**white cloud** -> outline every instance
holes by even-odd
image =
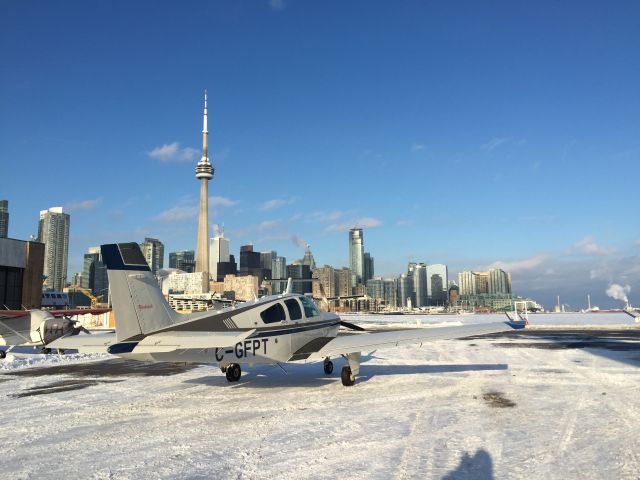
[[[525,138],[515,139],[512,137],[495,137],[485,144],[481,145],[481,149],[490,152],[503,145],[508,144],[517,146],[521,146],[525,144],[526,140]]]
[[[283,10],[285,8],[285,4],[284,0],[269,0],[268,3],[270,7],[274,10],[279,11]]]
[[[174,207],[164,211],[154,217],[153,219],[158,221],[171,222],[175,222],[194,219],[197,215],[198,211],[198,207],[190,206],[186,207]]]
[[[72,202],[65,205],[64,208],[70,212],[84,210],[93,210],[102,202],[102,198],[98,198],[96,199],[90,199],[76,202]]]
[[[544,254],[539,254],[531,257],[520,260],[510,261],[497,261],[488,266],[488,269],[495,268],[499,268],[509,272],[516,272],[526,270],[530,270],[538,267],[550,257]]]
[[[612,253],[616,250],[611,247],[599,244],[594,240],[592,236],[588,235],[574,244],[571,248],[569,253],[576,253],[590,255],[607,255]]]
[[[193,161],[197,156],[199,152],[195,148],[191,147],[180,148],[179,142],[174,142],[170,144],[165,144],[159,147],[157,147],[147,152],[147,155],[152,158],[166,163],[171,162],[186,162]]]
[[[348,231],[352,228],[375,228],[381,226],[382,222],[378,219],[371,217],[364,217],[345,223],[336,223],[329,225],[326,229],[327,232],[344,232]]]
[[[238,202],[225,197],[219,196],[212,196],[208,198],[209,208],[222,207],[228,207],[236,205]]]
[[[283,205],[287,202],[281,199],[273,199],[265,202],[260,206],[259,210],[262,211],[266,211],[274,209]]]

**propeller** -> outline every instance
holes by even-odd
[[[72,330],[71,335],[77,335],[82,332],[89,334],[91,334],[91,332],[82,325],[77,325],[80,323],[78,320],[74,320],[67,316],[63,317],[72,324],[74,325]]]
[[[352,323],[341,320],[340,323],[340,325],[350,329],[352,330],[361,331],[366,331],[366,329],[360,326],[356,325]]]
[[[340,321],[340,325],[346,328],[357,331],[367,331],[364,328],[359,326],[352,323],[341,320]],[[324,288],[321,282],[319,282],[319,288],[322,300],[326,303],[328,310],[330,305],[328,298],[327,298],[325,293]]]

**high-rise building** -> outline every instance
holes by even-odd
[[[180,270],[186,273],[193,273],[195,270],[195,254],[194,250],[182,250],[184,251],[170,252],[169,255],[169,268],[176,269]]]
[[[224,278],[228,275],[237,275],[238,272],[237,265],[234,255],[229,255],[229,261],[225,262],[218,262],[217,267],[217,282],[224,281]]]
[[[162,269],[164,266],[164,244],[160,240],[153,238],[148,238],[148,236],[140,246],[143,254],[153,274],[156,275],[158,270]]]
[[[489,277],[488,272],[474,272],[476,276],[475,278],[476,284],[476,294],[482,294],[489,293]]]
[[[338,296],[341,297],[351,296],[353,293],[353,288],[354,286],[352,282],[353,276],[353,272],[348,268],[344,267],[337,271],[338,275]]]
[[[363,268],[363,282],[365,285],[367,280],[374,278],[374,259],[369,252],[365,252],[363,260],[364,263]]]
[[[99,297],[99,302],[107,303],[109,288],[108,277],[106,265],[102,261],[100,247],[90,247],[88,251],[84,256],[84,262],[80,285],[92,292],[94,296]]]
[[[286,287],[286,258],[282,256],[272,256],[271,267],[272,289],[272,294],[279,294],[285,291]],[[270,253],[275,254],[275,251]]]
[[[296,264],[287,266],[287,278],[292,278],[292,292],[300,294],[312,293],[311,271],[308,265]]]
[[[385,306],[395,308],[398,306],[397,299],[397,279],[385,279],[383,282],[383,287]]]
[[[441,264],[433,264],[427,266],[427,288],[429,300],[429,303],[433,305],[443,305],[447,302],[448,276],[448,269],[447,265]]]
[[[0,238],[7,238],[8,236],[9,215],[8,204],[8,200],[0,200]]]
[[[458,278],[459,294],[464,295],[472,295],[476,294],[476,273],[469,271],[464,271],[459,273],[458,274]]]
[[[408,307],[411,303],[412,294],[413,290],[413,277],[410,277],[406,274],[402,274],[397,281],[397,301],[396,305],[400,307]]]
[[[224,237],[224,231],[217,233],[214,237],[210,239],[209,264],[209,274],[211,279],[215,281],[224,281],[224,275],[220,275],[218,271],[218,263],[223,262],[230,262],[230,240]]]
[[[313,271],[316,267],[315,259],[314,258],[309,245],[306,245],[305,250],[304,256],[300,263],[309,266],[310,270]]]
[[[196,254],[196,264],[195,268],[196,272],[205,272],[204,279],[203,292],[209,292],[209,260],[208,237],[208,183],[213,177],[214,173],[214,169],[209,161],[208,154],[207,102],[207,92],[205,91],[202,135],[203,139],[202,157],[195,169],[196,177],[200,182],[200,198],[199,213],[198,234]]]
[[[65,286],[67,275],[67,269],[69,238],[70,216],[63,212],[63,207],[54,207],[40,211],[40,216],[38,232],[38,241],[45,244],[44,274],[46,278],[44,284],[47,288],[61,291]]]
[[[511,283],[510,274],[501,269],[490,269],[488,273],[488,294],[503,294],[512,293],[511,288]]]
[[[415,302],[413,304],[414,307],[423,307],[428,305],[427,287],[426,264],[422,263],[417,263],[414,268],[413,273],[413,289],[415,298]]]
[[[359,284],[363,283],[364,273],[364,253],[363,230],[360,228],[354,228],[349,230],[349,256],[350,264],[349,266],[352,272],[354,284]]]
[[[332,266],[325,265],[324,267],[316,268],[312,273],[312,278],[319,280],[313,283],[312,289],[314,298],[331,297],[336,297],[338,293],[338,273]]]

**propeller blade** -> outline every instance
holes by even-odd
[[[360,331],[366,331],[364,328],[349,322],[343,321],[341,319],[340,324],[340,325],[353,330]]]

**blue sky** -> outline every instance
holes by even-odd
[[[552,306],[556,295],[572,306],[585,305],[587,292],[602,307],[622,304],[604,294],[611,283],[629,286],[631,300],[640,303],[640,226],[637,213],[640,148],[640,5],[636,2],[474,2],[360,2],[284,0],[255,1],[127,2],[36,2],[27,0],[0,5],[0,177],[0,197],[10,200],[10,237],[25,238],[37,231],[38,211],[63,204],[71,214],[70,275],[81,268],[82,255],[90,246],[117,241],[141,241],[145,235],[161,238],[168,251],[195,248],[198,186],[193,169],[199,157],[203,89],[209,89],[210,156],[216,170],[211,186],[211,222],[223,223],[235,253],[241,244],[252,242],[258,250],[276,250],[290,260],[303,256],[300,239],[309,243],[319,264],[347,265],[347,229],[354,225],[365,226],[365,247],[376,259],[376,274],[390,275],[404,272],[408,260],[449,264],[451,273],[500,265],[512,272],[515,290]]]

